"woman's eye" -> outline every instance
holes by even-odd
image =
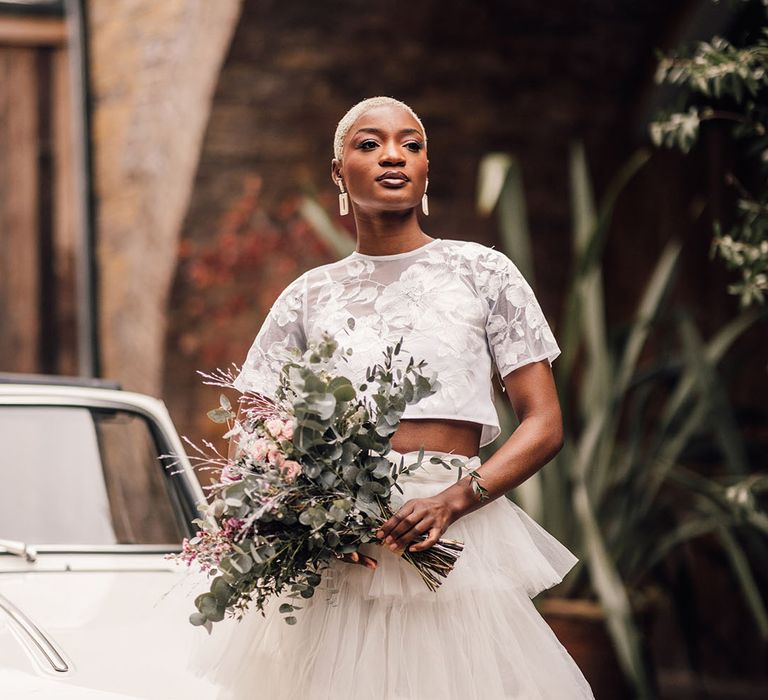
[[[406,147],[416,147],[412,149],[415,153],[416,152],[420,151],[423,147],[422,143],[416,142],[409,142]]]
[[[364,141],[359,144],[359,147],[364,150],[371,150],[367,148],[366,149],[366,144],[369,144],[375,146],[376,142],[372,140],[369,139]]]

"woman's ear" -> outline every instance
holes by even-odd
[[[334,185],[338,186],[338,182],[341,177],[341,173],[340,166],[341,164],[339,160],[333,157],[331,164],[331,177]]]

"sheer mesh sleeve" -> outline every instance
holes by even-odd
[[[490,310],[485,325],[490,350],[499,374],[502,378],[514,370],[534,361],[548,359],[550,366],[561,351],[531,287],[511,259],[499,251],[493,250],[491,254],[478,260],[480,283]]]
[[[306,273],[286,287],[274,303],[253,342],[240,372],[232,385],[241,392],[250,391],[272,398],[278,385],[279,372],[283,364],[290,359],[295,359],[295,348],[302,352],[306,349],[306,338],[304,325],[306,296]]]

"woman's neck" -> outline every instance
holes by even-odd
[[[410,251],[423,245],[433,239],[421,229],[415,211],[409,212],[378,212],[374,214],[356,213],[355,217],[357,232],[357,252],[368,255],[387,255]]]

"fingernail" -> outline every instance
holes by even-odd
[[[382,530],[378,530],[380,531],[377,531],[376,536],[377,538],[381,539],[383,535],[384,534]]]
[[[388,536],[385,540],[385,543],[389,545],[390,544],[394,541],[393,540],[392,536]]]
[[[388,545],[390,550],[394,552],[395,550],[396,552],[398,548],[396,544],[394,542]]]

